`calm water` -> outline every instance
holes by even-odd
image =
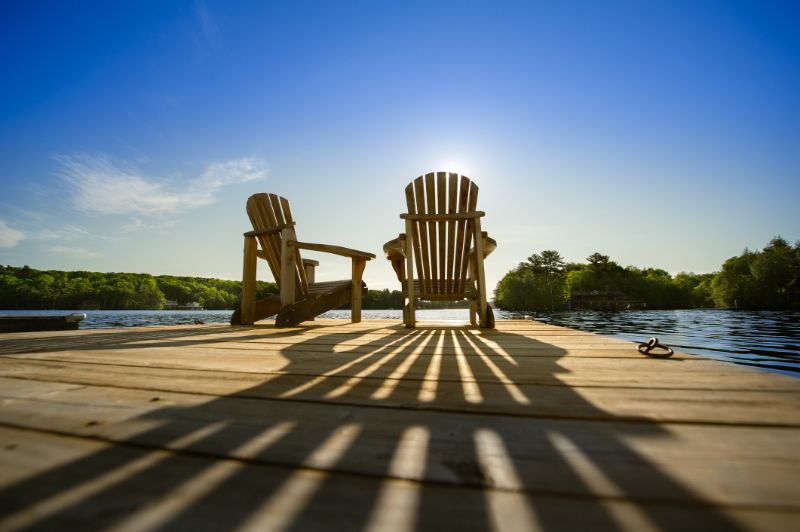
[[[621,339],[642,342],[653,336],[657,336],[660,342],[679,351],[755,367],[769,371],[800,377],[800,311],[757,311],[692,309],[688,310],[658,311],[588,311],[560,312],[536,315],[538,320],[602,334]]]
[[[755,367],[765,370],[800,377],[800,312],[714,310],[697,309],[668,311],[584,311],[540,313],[535,316],[537,320],[598,333],[621,339],[640,342],[656,335],[662,343],[679,351]],[[130,327],[152,325],[194,324],[196,319],[206,323],[228,323],[232,311],[76,311],[88,314],[80,328]],[[418,320],[465,322],[469,319],[466,310],[417,310]],[[364,310],[363,319],[389,319],[401,321],[401,312],[397,310]],[[0,311],[0,315],[23,315],[64,314],[70,311]],[[349,311],[332,311],[321,315],[326,318],[349,318]],[[511,317],[513,313],[494,311],[498,319]]]

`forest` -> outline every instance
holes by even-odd
[[[33,269],[28,266],[18,267],[0,265],[0,309],[89,309],[112,310],[159,310],[164,308],[168,299],[182,305],[197,301],[205,309],[213,310],[234,309],[240,305],[241,282],[209,278],[127,273],[104,273],[80,271],[72,272]],[[362,309],[402,309],[402,295],[400,291],[385,290],[370,290],[363,299]],[[279,292],[276,283],[257,281],[257,299]]]
[[[126,273],[70,272],[50,270],[37,270],[27,266],[17,267],[0,265],[0,309],[91,309],[114,310],[156,310],[164,308],[167,300],[176,301],[181,306],[195,301],[207,309],[233,309],[239,306],[241,282],[207,278]],[[262,298],[268,294],[277,292],[277,286],[273,283],[258,281],[257,286],[257,297]]]
[[[595,253],[586,258],[587,263],[566,263],[556,250],[547,250],[533,254],[504,276],[495,290],[495,303],[498,308],[509,310],[554,310],[572,308],[644,308],[663,309],[696,308],[789,309],[800,308],[800,242],[792,246],[782,237],[775,237],[760,251],[744,250],[739,256],[731,257],[723,263],[720,271],[708,274],[680,273],[674,276],[662,269],[652,268],[623,267],[606,255]]]

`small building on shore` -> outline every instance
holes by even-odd
[[[568,302],[568,308],[573,309],[616,310],[635,309],[643,309],[648,307],[644,299],[632,297],[621,292],[611,291],[601,291],[595,290],[593,291],[573,292]]]
[[[163,307],[164,310],[204,310],[204,307],[200,303],[195,301],[191,302],[181,305],[175,300],[166,300],[166,301]]]

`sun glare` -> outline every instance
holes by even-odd
[[[442,164],[438,165],[437,170],[443,170],[448,172],[452,172],[460,174],[469,176],[470,167],[462,161],[459,161],[455,159],[450,159],[449,161]]]

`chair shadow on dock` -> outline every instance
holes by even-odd
[[[98,449],[0,490],[0,530],[65,528],[131,530],[171,529],[194,530],[390,530],[683,529],[740,530],[737,524],[630,445],[631,440],[674,438],[654,420],[617,416],[597,406],[559,377],[567,371],[558,361],[567,353],[557,346],[514,333],[449,327],[373,328],[306,327],[260,334],[259,326],[231,338],[256,354],[268,341],[287,340],[279,350],[287,365],[257,385],[221,396],[151,408],[134,419],[97,420],[97,432],[87,434]],[[154,394],[142,382],[141,401]],[[176,334],[172,339],[181,345],[193,338]],[[170,345],[169,335],[162,335],[157,345]],[[123,430],[126,425],[146,428]]]

